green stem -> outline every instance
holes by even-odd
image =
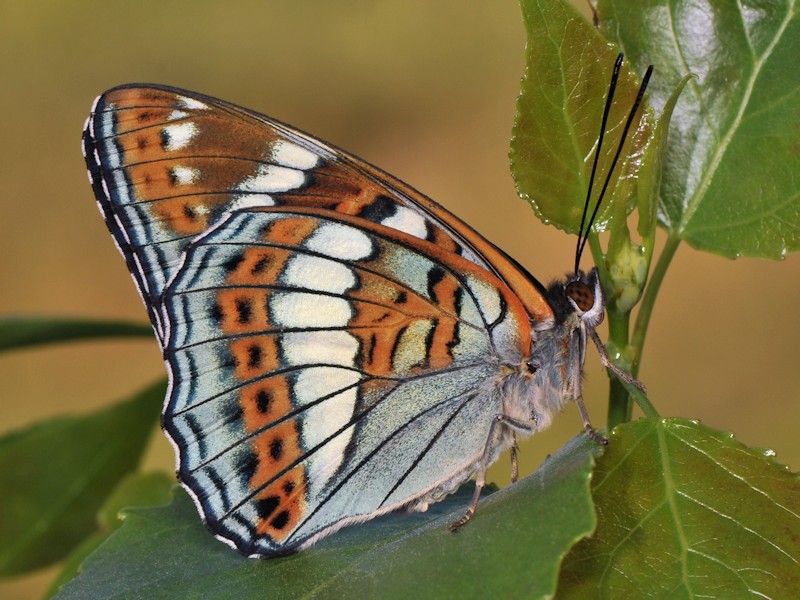
[[[641,362],[645,338],[656,299],[668,268],[680,243],[680,238],[672,233],[668,238],[645,289],[635,323],[632,336],[630,334],[630,315],[609,312],[609,346],[632,357],[630,373],[633,377],[637,376]],[[637,403],[648,418],[658,418],[659,414],[643,393],[636,388],[614,377],[610,377],[609,404],[607,426],[609,430],[621,423],[629,421],[632,417],[633,400]],[[605,267],[605,261],[599,241],[596,236],[590,236],[589,242],[596,264]],[[611,356],[612,361],[619,357]]]
[[[609,371],[610,382],[609,391],[609,402],[607,418],[607,425],[608,431],[620,424],[631,420],[632,412],[632,404],[631,397],[622,382]],[[627,319],[625,319],[626,330],[627,328]]]
[[[609,315],[610,340],[616,348],[632,350],[633,357],[630,372],[633,377],[637,376],[641,362],[644,342],[656,299],[668,268],[680,243],[680,238],[673,234],[668,238],[644,292],[630,342],[628,347],[629,324],[628,315]],[[653,419],[659,418],[659,414],[643,393],[635,387],[616,378],[611,378],[608,420],[608,430],[632,418],[632,398],[637,403],[647,417]]]
[[[593,230],[589,232],[589,245],[593,260],[599,274],[601,282],[607,280],[606,258],[600,243],[598,234]]]
[[[636,402],[642,410],[647,418],[652,419],[661,419],[660,415],[644,393],[634,385],[615,378],[614,381],[620,384],[625,389],[627,394],[634,398]]]
[[[632,399],[626,390],[621,381],[609,372],[609,399],[607,419],[608,431],[617,425],[631,420],[633,404]],[[630,337],[630,312],[621,312],[608,310],[608,319],[609,335],[607,347],[622,353],[628,346]],[[619,364],[619,356],[610,356],[611,359]]]
[[[626,346],[629,332],[628,315],[609,316],[610,339],[617,348],[627,348],[633,351],[633,357],[630,374],[636,378],[641,362],[644,342],[656,299],[668,268],[680,243],[680,239],[674,235],[670,235],[648,282],[642,299],[629,346]],[[608,419],[609,430],[620,423],[629,421],[632,416],[632,398],[637,403],[648,418],[655,419],[659,418],[659,414],[643,393],[635,387],[616,378],[612,378],[610,389],[610,397]]]
[[[668,268],[680,243],[680,239],[674,234],[670,234],[646,287],[640,306],[630,344],[634,351],[630,374],[636,377],[641,363],[644,343],[655,301]]]
[[[632,402],[631,397],[620,381],[609,372],[610,383],[608,415],[607,426],[609,430],[618,424],[629,421],[632,414]],[[627,348],[630,332],[630,313],[621,314],[609,311],[608,315],[609,335],[610,346],[619,349]],[[597,234],[592,232],[589,237],[589,243],[595,264],[598,268],[601,280],[606,280],[607,274],[605,259]],[[613,360],[618,357],[609,357]]]

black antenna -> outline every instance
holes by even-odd
[[[589,237],[589,233],[596,217],[618,161],[634,118],[642,101],[646,89],[653,70],[653,64],[648,67],[641,83],[638,93],[627,120],[615,155],[594,209],[587,225],[586,217],[601,149],[611,105],[617,84],[620,70],[624,54],[620,53],[617,58],[612,75],[607,99],[603,115],[600,132],[588,189],[587,196],[580,225],[576,251],[575,272],[578,273],[581,256]],[[586,227],[584,234],[584,223]]]
[[[592,189],[594,181],[607,123],[609,113],[618,80],[620,70],[624,57],[624,53],[619,53],[613,69],[608,95],[603,114],[600,131],[598,138],[598,143],[594,159],[586,199],[584,205],[581,222],[579,229],[576,251],[575,272],[578,273],[580,258],[582,251],[582,244],[583,232],[591,196]]]

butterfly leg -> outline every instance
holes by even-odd
[[[470,520],[474,514],[477,507],[482,489],[485,484],[485,474],[494,453],[502,426],[531,435],[535,430],[537,425],[535,421],[522,421],[503,414],[496,414],[492,422],[487,440],[479,466],[475,484],[475,491],[470,505],[464,515],[457,521],[451,524],[449,530],[455,532]],[[514,452],[516,447],[515,439],[511,450]],[[512,456],[516,456],[515,452]]]
[[[512,445],[510,449],[511,461],[511,484],[516,483],[518,479],[518,447],[516,437],[514,437]]]
[[[575,400],[581,414],[585,431],[588,437],[589,437],[596,442],[602,445],[607,445],[609,440],[597,432],[591,424],[588,413],[583,403],[582,398],[579,397]]]
[[[601,340],[597,333],[593,329],[589,329],[589,333],[598,350],[603,366],[609,369],[619,378],[625,382],[634,386],[646,394],[646,389],[643,383],[633,377],[628,373],[621,369],[611,361]],[[582,409],[582,415],[585,415],[585,409]]]

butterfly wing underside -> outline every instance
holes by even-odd
[[[83,147],[98,205],[144,300],[167,362],[171,383],[161,423],[177,450],[179,476],[213,533],[247,555],[275,556],[301,548],[341,526],[404,506],[421,506],[452,490],[471,474],[485,447],[491,421],[500,409],[497,383],[505,367],[519,364],[530,353],[531,331],[552,325],[553,315],[540,284],[502,252],[453,215],[412,188],[359,159],[270,118],[206,96],[165,87],[132,85],[115,88],[97,99],[84,133]]]
[[[492,418],[500,409],[498,381],[502,364],[522,360],[530,336],[525,309],[501,283],[470,262],[409,235],[323,210],[247,209],[232,214],[188,249],[183,267],[164,295],[169,336],[165,351],[173,382],[163,424],[180,452],[179,474],[213,531],[248,555],[276,555],[302,547],[342,525],[446,494],[468,477],[481,457]]]

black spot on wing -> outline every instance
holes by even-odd
[[[238,458],[237,470],[242,476],[245,481],[248,482],[252,479],[258,467],[259,461],[258,457],[254,451],[248,451],[243,453]]]
[[[394,359],[398,348],[401,342],[404,335],[408,328],[408,325],[406,325],[397,330],[394,338],[392,347],[390,353],[391,361],[393,365]]]
[[[368,347],[361,349],[361,355],[366,354],[364,364],[369,365],[373,364],[374,358],[374,353],[377,342],[377,336],[374,332],[370,334],[368,341],[364,342],[362,340],[362,345]]]
[[[424,239],[431,242],[436,243],[436,230],[432,224],[426,219],[425,222],[425,232]],[[458,254],[462,253],[461,252],[461,248],[458,244]]]
[[[224,403],[218,411],[218,416],[221,422],[227,424],[240,422],[244,411],[238,400],[235,398]]]
[[[216,302],[214,302],[209,309],[208,314],[209,314],[209,318],[217,324],[221,323],[224,317],[224,314],[220,305]]]
[[[398,206],[394,200],[384,195],[378,195],[373,201],[362,208],[358,215],[363,218],[373,222],[380,223],[396,214]]]
[[[187,203],[183,205],[183,213],[185,217],[189,220],[194,221],[198,218],[195,210]]]
[[[227,346],[225,348],[217,351],[220,356],[218,358],[221,367],[225,369],[234,369],[238,364],[238,360],[236,356],[230,350]]]
[[[223,264],[223,269],[228,273],[235,271],[244,260],[244,256],[241,252],[235,254],[226,260]]]
[[[454,293],[454,306],[456,315],[461,316],[462,312],[463,304],[464,291],[463,287],[458,287]]]
[[[170,143],[170,137],[168,132],[166,128],[162,128],[160,132],[160,143],[162,150],[166,150]],[[146,138],[142,138],[143,140]],[[140,146],[141,149],[141,143]]]
[[[282,530],[288,524],[289,520],[289,512],[284,510],[278,513],[272,521],[270,521],[270,525],[274,528],[278,530]]]
[[[235,304],[237,315],[237,322],[241,324],[248,324],[252,317],[252,305],[250,299],[246,298],[236,298]]]
[[[436,294],[435,287],[445,278],[445,272],[443,268],[437,265],[430,269],[427,276],[427,292],[430,299],[436,300]]]
[[[275,496],[270,496],[257,500],[255,507],[259,518],[267,520],[278,507],[280,503],[279,497]]]
[[[261,346],[257,344],[253,344],[247,348],[248,361],[247,366],[252,369],[256,369],[260,366],[262,358],[262,350]]]
[[[257,409],[261,414],[265,414],[269,412],[270,408],[271,398],[269,394],[266,390],[262,389],[257,392],[256,397],[256,405]]]
[[[448,354],[453,358],[453,349],[460,344],[460,333],[461,323],[457,321],[454,324],[454,328],[453,332],[452,337],[446,344],[448,350]]]
[[[427,333],[425,343],[426,355],[424,363],[418,363],[420,367],[428,366],[430,359],[430,354],[433,347],[435,335],[440,322],[439,318],[432,318],[431,321],[431,325]]]
[[[265,271],[266,271],[270,264],[270,257],[264,256],[255,263],[251,270],[251,274],[256,275]]]
[[[278,438],[271,441],[269,448],[270,455],[273,460],[277,461],[281,459],[283,455],[284,451],[284,447],[283,440]]]

